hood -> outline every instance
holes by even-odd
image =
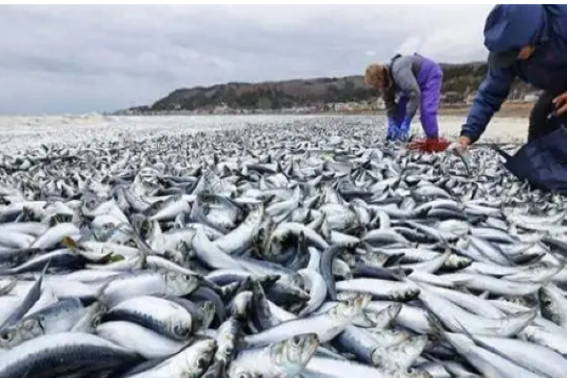
[[[541,37],[546,26],[547,20],[545,10],[543,5],[521,4],[506,4],[494,6],[486,20],[484,31],[484,44],[489,51],[494,53],[505,52],[512,50],[518,50],[527,45],[536,43]]]

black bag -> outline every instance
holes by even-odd
[[[498,153],[506,159],[505,167],[515,176],[521,180],[526,180],[533,187],[541,190],[567,194],[567,131],[563,125],[552,132],[530,142],[520,148],[516,154],[512,156],[505,152],[495,145],[492,146]]]

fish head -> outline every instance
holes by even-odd
[[[102,325],[102,320],[104,316],[108,310],[108,307],[103,302],[97,301],[89,306],[85,315],[82,320],[85,322],[85,326],[87,329],[81,330],[87,333],[89,329],[95,330],[101,323]]]
[[[192,321],[191,317],[185,311],[185,317],[183,312],[173,311],[166,321],[172,334],[176,335],[179,340],[187,340],[192,334]]]
[[[434,378],[432,374],[427,371],[423,370],[419,370],[415,368],[410,367],[407,371],[403,372],[405,373],[403,377],[404,378]],[[396,377],[393,374],[392,378]]]
[[[243,319],[247,317],[249,305],[251,302],[254,294],[250,291],[244,291],[238,294],[237,294],[230,304],[229,307],[232,315],[239,319]]]
[[[401,368],[405,370],[407,366],[411,365],[411,361],[421,354],[425,347],[428,341],[428,337],[425,335],[419,335],[421,336],[411,337],[403,341],[388,348],[386,353],[384,353],[384,349],[379,347],[374,350],[371,357],[374,366],[382,366],[388,368]]]
[[[211,301],[206,301],[201,304],[199,308],[201,317],[200,328],[202,329],[208,329],[213,320],[216,313],[216,308],[213,302]]]
[[[260,250],[266,248],[268,244],[271,234],[275,226],[273,221],[271,217],[267,217],[260,225],[257,233],[254,238],[254,241]]]
[[[294,273],[296,274],[287,274],[280,277],[279,282],[284,286],[285,286],[298,290],[303,287],[305,283],[303,278],[300,274]]]
[[[183,352],[183,364],[182,366],[183,372],[182,376],[194,378],[201,377],[206,372],[210,365],[216,349],[216,343],[214,339],[207,339],[198,341],[187,348]]]
[[[187,243],[184,241],[180,241],[176,250],[168,250],[164,251],[163,256],[170,261],[176,264],[182,264],[185,262],[185,258],[183,252],[188,250],[187,247]]]
[[[396,361],[397,359],[392,359],[389,352],[384,353],[385,350],[381,348],[376,348],[372,355],[372,364],[375,366],[380,367],[384,374],[384,376],[391,378],[433,378],[432,374],[424,370],[420,370],[412,367],[406,368],[396,364],[399,362],[403,363],[402,360],[408,356],[401,355],[400,361]]]
[[[420,355],[428,343],[429,339],[427,335],[420,335],[413,337],[411,337],[401,343],[393,347],[399,349],[403,354],[407,354]]]
[[[270,346],[270,352],[271,362],[278,367],[278,370],[283,370],[281,376],[284,377],[292,377],[298,374],[307,364],[315,352],[320,343],[319,338],[316,333],[308,333],[296,335],[289,339],[281,342],[275,343]]]
[[[395,303],[393,304],[388,306],[386,310],[386,314],[387,313],[389,318],[393,320],[395,320],[398,316],[400,313],[402,308],[402,304],[400,303]]]
[[[380,329],[377,333],[373,332],[374,337],[384,341],[387,345],[393,345],[398,344],[404,341],[410,339],[411,335],[408,331],[402,330],[393,328],[395,329]]]
[[[222,362],[218,361],[214,361],[209,367],[207,370],[200,378],[214,378],[221,377],[223,373],[225,370],[225,364]]]
[[[103,202],[102,198],[98,196],[94,193],[89,191],[85,191],[83,195],[82,202],[82,211],[86,214],[88,214],[98,208],[103,204]]]
[[[399,314],[403,306],[399,303],[393,303],[386,308],[382,311],[378,312],[368,311],[368,315],[372,322],[378,327],[387,328],[391,323],[395,321]]]
[[[0,349],[11,349],[23,343],[24,342],[43,335],[43,330],[38,319],[36,318],[29,318],[23,320],[15,326],[4,329],[0,333]]]
[[[215,356],[216,360],[220,360],[226,364],[230,363],[232,359],[236,352],[235,347],[238,343],[239,339],[241,335],[239,322],[234,318],[230,318],[219,327],[219,335],[217,339],[217,352]]]
[[[164,274],[166,287],[170,295],[177,296],[184,296],[190,294],[197,289],[201,280],[202,280],[199,276],[170,271]]]
[[[117,226],[121,224],[121,221],[113,216],[108,214],[103,214],[95,217],[91,223],[91,228],[101,234],[103,234],[111,230],[116,228]]]
[[[341,319],[352,319],[360,315],[366,307],[370,302],[372,297],[368,294],[359,294],[357,293],[343,301],[338,302],[338,304],[330,310],[331,315]]]
[[[372,317],[373,314],[369,313],[362,312],[361,314],[353,319],[352,324],[358,327],[363,328],[369,328],[376,327],[376,323]]]
[[[561,321],[560,316],[560,310],[557,306],[557,304],[554,297],[554,293],[547,287],[543,285],[538,292],[539,299],[541,312],[544,318],[548,319],[557,324]]]

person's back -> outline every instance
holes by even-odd
[[[567,89],[567,5],[542,5],[541,19],[538,26],[534,25],[535,33],[540,34],[540,38],[535,46],[535,50],[530,59],[524,60],[519,60],[512,68],[520,79],[530,84],[539,89],[551,92],[558,95]],[[527,8],[524,12],[534,16],[538,15]]]

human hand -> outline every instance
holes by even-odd
[[[561,115],[567,113],[567,91],[562,94],[554,99],[553,102],[556,108],[556,111],[557,115]]]
[[[407,141],[409,138],[409,132],[411,128],[411,120],[406,118],[402,123],[400,126],[399,134],[398,139],[403,142]]]
[[[388,127],[387,140],[395,140],[398,138],[399,130],[399,125],[392,119],[388,119]]]
[[[447,147],[446,151],[451,152],[457,152],[462,153],[466,152],[471,143],[471,139],[465,136],[460,136],[458,139]]]

